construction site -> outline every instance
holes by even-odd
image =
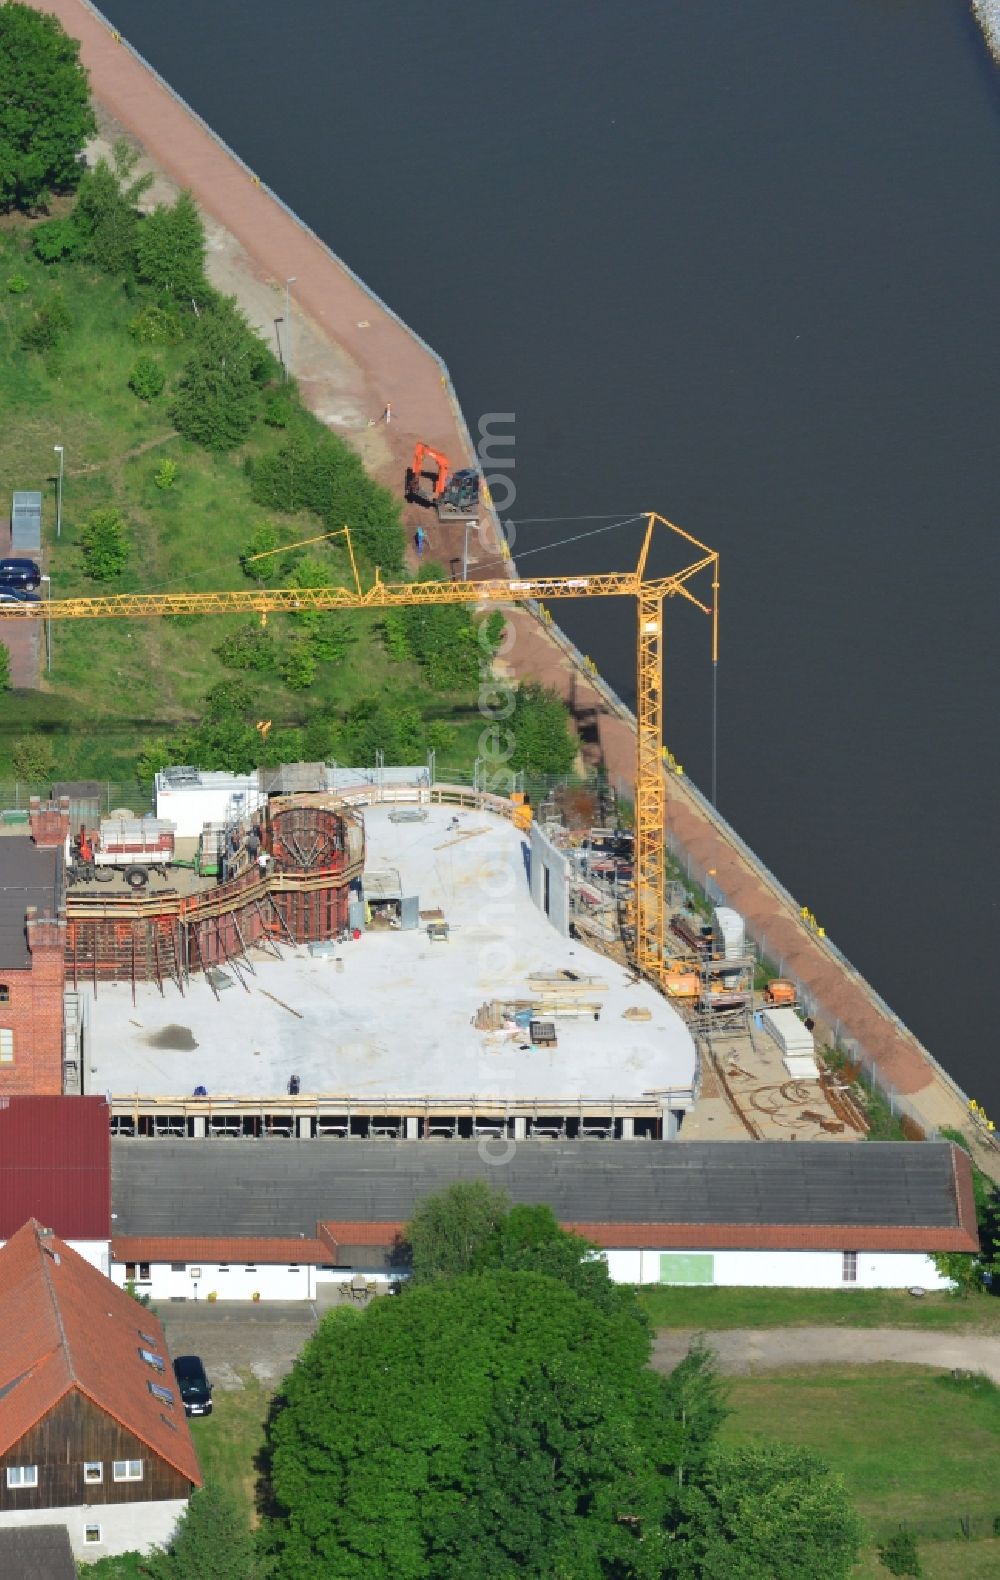
[[[687,533],[651,512],[635,570],[589,576],[404,582],[363,585],[345,527],[355,586],[77,598],[44,604],[45,619],[159,618],[163,615],[460,604],[484,607],[559,598],[631,597],[638,622],[635,804],[627,819],[614,805],[554,796],[535,811],[523,796],[436,783],[431,767],[345,771],[303,762],[239,777],[174,765],[157,775],[153,813],[117,808],[103,818],[91,785],[63,785],[30,809],[34,843],[61,853],[65,900],[51,919],[63,928],[67,1007],[62,1089],[110,1096],[115,1131],[136,1136],[468,1138],[833,1138],[865,1132],[864,1112],[821,1063],[812,1022],[797,1015],[794,983],[770,980],[741,915],[670,876],[666,837],[665,754],[662,742],[664,602],[678,596],[711,618],[713,661],[718,647],[718,555]],[[406,478],[412,494],[429,478],[440,509],[474,508],[472,482],[422,446]],[[654,532],[696,556],[672,574],[654,577],[646,571]],[[6,619],[39,619],[41,605],[8,604]],[[691,590],[706,575],[710,602]]]

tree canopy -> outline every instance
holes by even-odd
[[[560,775],[568,773],[572,769],[579,747],[579,742],[570,728],[565,704],[556,693],[538,684],[528,683],[517,687],[512,715],[506,726],[512,741],[512,749],[509,760],[511,767],[531,774]]]
[[[79,61],[79,43],[69,38],[56,18],[24,4],[10,3],[0,6],[0,209],[30,208],[41,204],[52,190],[75,188],[81,174],[78,157],[86,141],[97,129],[90,103],[86,74]]]
[[[204,268],[204,227],[190,191],[180,193],[173,206],[160,204],[139,224],[136,240],[136,254],[139,277],[168,297],[201,300],[207,295]]]
[[[501,1273],[436,1280],[400,1299],[380,1301],[361,1317],[347,1310],[328,1317],[285,1381],[285,1404],[270,1428],[272,1486],[280,1509],[266,1537],[277,1580],[311,1580],[317,1573],[402,1580],[500,1572],[582,1580],[608,1576],[659,1576],[647,1555],[659,1546],[659,1514],[667,1492],[642,1452],[638,1384],[649,1341],[636,1323],[608,1317],[565,1287],[536,1273]],[[526,1543],[537,1548],[537,1567],[518,1567]],[[508,1567],[490,1571],[476,1552],[502,1558]],[[515,1487],[509,1483],[514,1458],[522,1467]],[[516,1519],[507,1531],[507,1512],[516,1504]],[[602,1567],[611,1553],[617,1567]]]

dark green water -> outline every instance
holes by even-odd
[[[961,0],[656,0],[433,0],[169,0],[106,0],[104,12],[247,162],[448,360],[472,428],[480,412],[515,411],[517,517],[582,516],[657,508],[723,551],[720,808],[972,1095],[1000,1112],[992,1003],[998,867],[994,821],[998,769],[998,282],[1000,247],[1000,82]],[[694,614],[676,608],[667,741],[703,787],[709,780],[709,690],[706,633]],[[633,637],[626,609],[579,607],[564,622],[624,696],[632,696]],[[626,563],[635,543],[619,532],[533,554],[523,568],[572,571]],[[517,556],[598,523],[519,529]]]

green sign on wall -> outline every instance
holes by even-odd
[[[668,1284],[714,1284],[714,1255],[710,1253],[662,1253],[660,1257],[660,1282]]]

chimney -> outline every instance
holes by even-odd
[[[62,795],[57,802],[50,800],[43,804],[39,796],[31,796],[29,800],[29,819],[32,839],[38,847],[49,848],[63,845],[69,834],[70,818],[70,798]]]

